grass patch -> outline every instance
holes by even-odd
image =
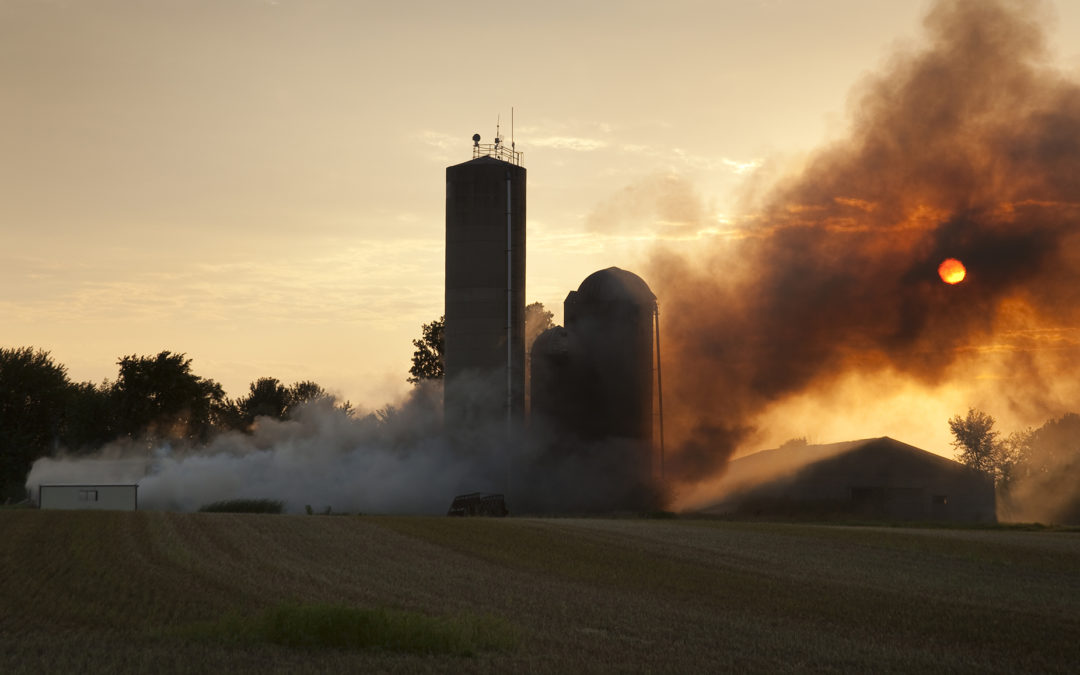
[[[200,507],[199,512],[228,513],[260,513],[281,514],[284,509],[284,501],[265,499],[235,499],[210,503]]]
[[[215,622],[196,624],[183,632],[190,637],[240,643],[267,643],[301,649],[379,650],[424,654],[471,656],[483,651],[508,651],[517,645],[517,632],[507,621],[491,616],[463,615],[455,617],[435,617],[413,612],[381,608],[370,609],[320,604],[282,604],[263,611],[253,616],[230,614]]]
[[[678,513],[666,510],[657,510],[642,514],[642,519],[649,519],[672,520],[677,519],[680,517]]]

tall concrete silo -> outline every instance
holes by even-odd
[[[524,411],[524,328],[526,236],[526,171],[521,164],[521,154],[506,146],[497,138],[494,144],[481,144],[474,135],[473,159],[446,169],[445,345],[445,413],[448,429],[475,428],[495,421],[520,419]]]

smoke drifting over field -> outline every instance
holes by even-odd
[[[334,407],[332,399],[322,399],[299,406],[294,419],[257,418],[251,433],[225,432],[203,447],[168,441],[116,442],[91,455],[43,458],[36,461],[25,483],[35,499],[41,484],[138,484],[139,509],[193,511],[213,502],[241,499],[283,500],[287,512],[303,513],[308,505],[316,512],[357,513],[445,514],[454,495],[478,491],[509,493],[509,507],[517,512],[591,511],[612,503],[625,503],[624,484],[605,478],[622,475],[629,450],[617,441],[590,443],[585,452],[553,455],[546,450],[554,440],[538,423],[527,432],[515,427],[509,441],[505,417],[481,421],[455,434],[445,434],[442,421],[442,384],[428,381],[416,387],[401,403],[365,416],[351,416]],[[637,503],[646,503],[652,494],[634,494]]]
[[[1080,86],[1050,67],[1043,37],[1029,4],[981,0],[952,0],[938,3],[925,19],[929,45],[895,57],[885,71],[862,84],[853,98],[851,134],[812,156],[801,173],[780,182],[742,220],[745,236],[692,257],[668,250],[655,255],[647,276],[662,302],[669,423],[682,450],[670,464],[688,482],[713,474],[750,431],[751,422],[772,403],[817,390],[853,374],[890,373],[905,381],[934,386],[966,374],[966,366],[991,354],[1004,380],[987,384],[1001,391],[1003,404],[1059,413],[1050,385],[1060,372],[1075,372],[1080,259]],[[964,261],[969,278],[954,287],[940,282],[936,267],[949,257]]]
[[[470,456],[451,453],[440,432],[440,394],[438,386],[418,387],[399,408],[386,408],[379,417],[350,418],[325,400],[304,405],[292,421],[258,418],[251,435],[234,432],[222,434],[205,447],[191,448],[162,443],[140,448],[130,444],[109,446],[93,458],[43,459],[36,462],[26,482],[32,488],[40,484],[102,482],[139,483],[139,508],[191,511],[212,502],[235,499],[272,499],[285,501],[287,511],[302,512],[307,504],[318,510],[358,512],[444,513],[454,493],[495,487],[485,479],[493,473],[495,447],[477,445]]]

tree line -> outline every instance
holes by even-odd
[[[994,479],[999,502],[1023,520],[1053,520],[1057,522],[1080,522],[1080,415],[1069,412],[1038,427],[1022,429],[1003,436],[995,428],[995,418],[982,411],[970,408],[964,416],[957,415],[948,420],[958,461]]]
[[[222,431],[249,432],[257,416],[288,420],[300,405],[315,400],[332,398],[320,385],[309,380],[286,385],[272,377],[260,378],[250,384],[248,393],[238,398],[227,398],[219,383],[192,373],[190,357],[166,350],[151,356],[130,355],[119,358],[117,379],[98,384],[71,382],[64,365],[56,363],[47,351],[25,346],[21,348],[0,348],[0,502],[24,497],[24,481],[35,459],[62,451],[79,454],[95,450],[108,443],[120,441],[151,442],[166,440],[203,444]],[[348,414],[351,409],[347,402],[337,406]]]

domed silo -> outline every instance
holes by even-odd
[[[445,400],[446,424],[451,427],[471,426],[477,422],[522,417],[524,412],[525,205],[526,169],[520,165],[520,155],[499,145],[485,146],[475,136],[474,159],[446,168],[445,330],[444,334]]]
[[[653,474],[653,331],[657,300],[640,276],[614,267],[591,274],[564,302],[565,327],[555,327],[541,334],[532,345],[531,423],[538,436],[547,439],[533,484],[547,486],[535,508],[584,511],[653,508],[662,503]]]
[[[564,318],[569,339],[569,351],[574,355],[576,384],[580,393],[581,415],[575,416],[575,432],[586,441],[613,438],[637,439],[651,447],[653,433],[653,322],[656,311],[656,297],[639,276],[614,266],[594,273],[585,279],[576,291],[570,293],[564,304]]]

